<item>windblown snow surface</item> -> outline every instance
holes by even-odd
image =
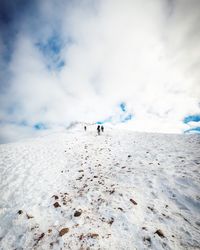
[[[83,250],[94,249],[136,249],[140,250],[147,249],[159,250],[164,249],[200,249],[200,170],[200,135],[180,135],[137,133],[109,128],[99,137],[96,133],[96,129],[91,127],[88,131],[73,129],[69,131],[0,146],[0,169],[1,173],[0,192],[0,249],[79,249]]]

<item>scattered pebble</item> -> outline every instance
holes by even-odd
[[[164,234],[161,229],[157,229],[159,230],[156,230],[154,234],[158,234],[158,236],[160,236],[162,238],[166,237],[164,235]]]
[[[55,208],[61,207],[59,203],[57,202],[56,202],[53,204]]]
[[[75,217],[79,217],[82,213],[82,210],[78,210],[76,211],[75,211],[74,215]]]
[[[135,200],[131,199],[129,200],[135,205],[137,205],[137,202]]]
[[[121,211],[125,211],[120,207],[117,208]]]
[[[27,218],[27,219],[31,219],[34,218],[32,215],[26,214]]]
[[[61,237],[67,233],[69,232],[69,228],[62,228],[59,232],[59,236]]]
[[[60,198],[56,195],[54,195],[51,197],[56,199],[55,200]]]
[[[92,238],[97,238],[99,235],[100,234],[94,233],[90,233],[86,236]]]
[[[108,222],[108,224],[112,225],[114,221],[114,218],[112,216],[111,218]]]

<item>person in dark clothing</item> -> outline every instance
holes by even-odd
[[[99,136],[100,134],[100,125],[97,126],[97,132]]]
[[[85,132],[87,129],[87,127],[85,125],[84,128]]]
[[[101,131],[104,132],[104,126],[102,124],[101,129]]]

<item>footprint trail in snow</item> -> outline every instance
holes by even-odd
[[[200,249],[200,243],[200,176],[199,172],[200,164],[200,135],[179,135],[136,133],[125,131],[109,129],[99,137],[92,131],[73,131],[66,133],[55,134],[41,138],[33,139],[10,144],[0,145],[0,169],[1,173],[0,192],[0,249],[122,249],[154,249]]]

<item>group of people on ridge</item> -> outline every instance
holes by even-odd
[[[97,132],[99,136],[101,132],[104,132],[104,126],[102,125],[100,126],[99,124],[97,127]],[[87,129],[87,127],[85,125],[84,128],[85,132]]]
[[[104,128],[102,124],[101,127],[99,124],[97,127],[97,132],[99,136],[101,131],[104,132]]]

